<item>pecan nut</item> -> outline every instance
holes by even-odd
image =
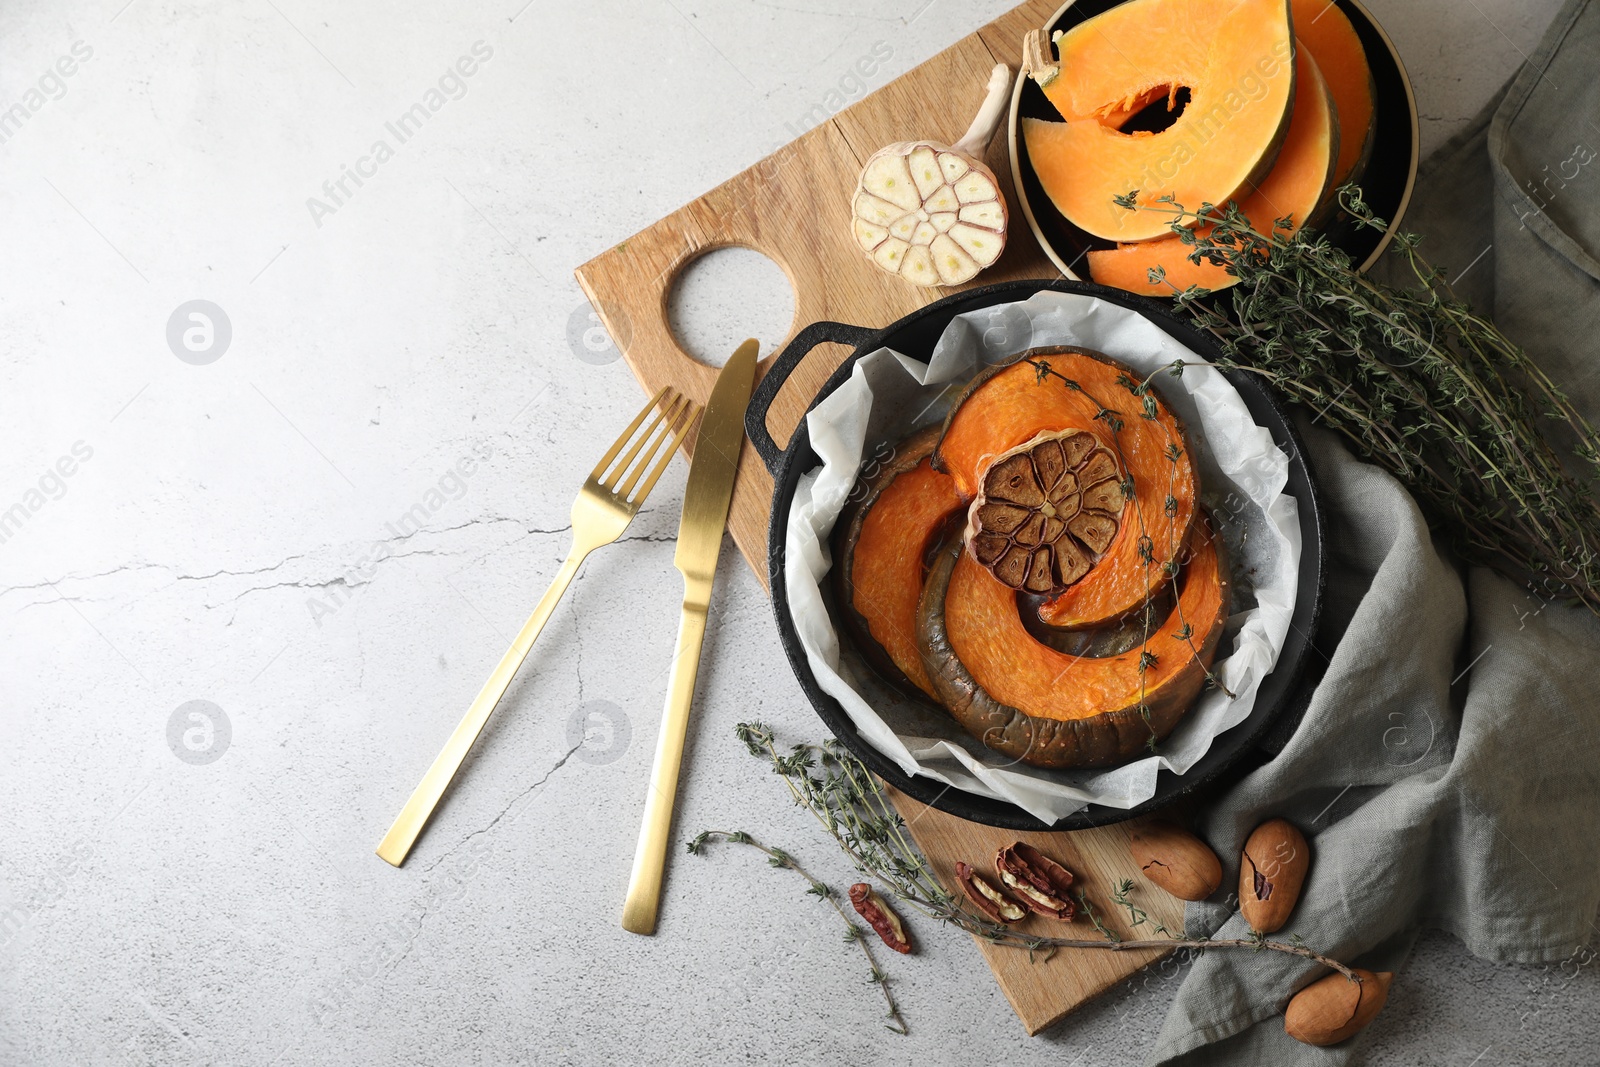
[[[888,947],[901,954],[909,954],[912,948],[900,918],[867,883],[856,883],[849,888],[849,898],[856,911],[874,930]]]
[[[1257,827],[1246,841],[1241,862],[1239,894],[1241,914],[1255,932],[1266,934],[1276,932],[1286,924],[1298,900],[1310,864],[1310,850],[1305,838],[1297,828],[1284,819],[1275,818]]]
[[[996,871],[1005,887],[1032,912],[1062,921],[1074,921],[1077,906],[1071,899],[1072,874],[1059,864],[1025,842],[1018,841],[999,850],[995,859]]]
[[[993,921],[1005,924],[1015,923],[1026,917],[1027,911],[1003,892],[974,871],[970,865],[958,861],[956,865],[957,880],[968,898],[979,911]]]
[[[1367,1025],[1381,1010],[1386,1002],[1393,973],[1354,969],[1360,982],[1353,982],[1340,973],[1330,974],[1306,986],[1291,998],[1284,1013],[1285,1030],[1290,1037],[1307,1044],[1325,1046],[1345,1041]]]
[[[1216,854],[1195,835],[1171,823],[1153,822],[1141,827],[1131,835],[1129,851],[1145,876],[1172,895],[1184,900],[1197,901],[1206,899],[1216,892],[1222,881],[1222,866]]]

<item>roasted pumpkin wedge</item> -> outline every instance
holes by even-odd
[[[1327,83],[1333,99],[1340,129],[1340,143],[1331,186],[1334,190],[1347,182],[1359,180],[1371,155],[1375,130],[1375,85],[1363,45],[1350,19],[1332,0],[1290,0],[1296,45],[1311,53]]]
[[[1063,654],[1035,640],[1021,622],[1016,593],[985,570],[952,538],[938,550],[918,607],[918,641],[926,670],[941,701],[964,728],[984,745],[1029,764],[1049,768],[1102,767],[1126,761],[1171,732],[1201,690],[1229,613],[1229,582],[1208,521],[1197,524],[1190,555],[1182,569],[1177,605],[1165,620],[1152,622],[1151,637],[1136,648],[1115,656],[1095,658]]]
[[[1297,89],[1289,132],[1271,172],[1237,201],[1240,209],[1259,233],[1270,234],[1279,219],[1290,219],[1291,231],[1313,219],[1330,194],[1341,135],[1330,90],[1310,53],[1304,49],[1296,56]],[[1170,296],[1191,286],[1214,290],[1230,287],[1239,280],[1224,265],[1204,260],[1198,263],[1189,260],[1195,249],[1171,232],[1164,237],[1105,250],[1090,250],[1087,255],[1090,276],[1099,283],[1146,295]],[[1149,271],[1159,266],[1164,272],[1164,279],[1152,282]]]
[[[1288,0],[1127,0],[1057,37],[1058,60],[1048,65],[1029,59],[1030,71],[1065,122],[1024,118],[1021,125],[1030,160],[1051,202],[1073,225],[1109,241],[1136,241],[1166,235],[1173,217],[1155,208],[1158,197],[1169,196],[1194,211],[1201,203],[1221,203],[1271,169],[1287,127],[1294,88],[1293,42]],[[1127,133],[1106,122],[1108,117],[1130,114],[1138,103],[1166,95],[1173,102],[1179,89],[1189,89],[1189,102],[1166,130]],[[1114,198],[1138,189],[1143,207],[1129,209],[1115,204]]]
[[[967,534],[974,554],[1013,588],[1051,596],[1038,613],[1045,623],[1063,629],[1082,629],[1114,623],[1141,605],[1170,575],[1193,522],[1199,487],[1180,423],[1153,391],[1136,397],[1132,372],[1106,355],[1073,346],[1032,349],[1019,361],[976,377],[951,412],[932,462],[949,474],[959,495],[972,501]],[[1029,535],[1002,546],[993,538],[1023,510]],[[1026,565],[1020,582],[1011,581],[1012,550],[1021,547]],[[1008,462],[1027,470],[1022,487],[1012,488]],[[1002,511],[1008,493],[1034,505]],[[1105,477],[1106,466],[1116,466],[1116,478]],[[1063,477],[1050,481],[1059,467]],[[1132,497],[1124,495],[1131,479]]]
[[[844,623],[864,657],[890,681],[906,689],[905,683],[937,698],[923,665],[916,640],[916,611],[932,549],[942,528],[954,525],[963,503],[949,477],[931,467],[929,458],[941,428],[932,427],[905,440],[860,483],[835,527],[834,548],[836,591]]]

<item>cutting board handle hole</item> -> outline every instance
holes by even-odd
[[[783,267],[763,253],[737,244],[706,250],[679,268],[670,281],[666,297],[668,325],[677,343],[689,356],[710,367],[720,367],[742,341],[750,337],[759,338],[763,358],[775,351],[794,330],[795,290]]]

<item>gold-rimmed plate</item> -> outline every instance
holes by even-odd
[[[1384,232],[1354,226],[1347,216],[1337,212],[1322,231],[1364,270],[1377,260],[1399,227],[1410,198],[1418,167],[1419,129],[1416,102],[1406,70],[1392,41],[1373,17],[1357,0],[1337,0],[1337,6],[1348,16],[1365,49],[1375,86],[1375,135],[1370,160],[1359,182],[1371,212],[1390,223]],[[1069,278],[1093,282],[1086,255],[1089,250],[1115,247],[1114,243],[1090,234],[1068,221],[1053,205],[1030,162],[1019,124],[1024,116],[1058,121],[1060,117],[1033,79],[1022,75],[1015,80],[1008,122],[1009,151],[1017,201],[1033,235],[1053,264]],[[1043,36],[1047,43],[1055,32],[1067,30],[1118,5],[1125,0],[1067,0],[1045,24]]]

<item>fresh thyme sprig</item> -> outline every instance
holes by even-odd
[[[1190,260],[1222,265],[1240,281],[1218,297],[1194,286],[1180,291],[1158,267],[1149,276],[1173,289],[1176,307],[1219,343],[1224,356],[1219,365],[1259,376],[1309,408],[1363,457],[1391,472],[1414,493],[1435,528],[1449,540],[1464,561],[1493,567],[1542,598],[1575,601],[1600,615],[1600,434],[1540,368],[1493,324],[1459,299],[1440,270],[1419,253],[1420,238],[1404,231],[1393,236],[1393,252],[1405,261],[1416,285],[1390,286],[1356,271],[1347,255],[1310,229],[1288,232],[1288,220],[1277,220],[1270,234],[1257,230],[1236,206],[1203,205],[1191,212],[1164,196],[1147,209],[1175,213],[1174,229],[1191,249]],[[1354,185],[1339,190],[1340,204],[1358,226],[1383,232],[1388,224],[1373,214]],[[1136,192],[1116,199],[1125,207],[1140,207]]]
[[[1154,932],[1165,937],[1175,937],[1167,927],[1150,916],[1144,909],[1140,908],[1132,901],[1131,894],[1135,883],[1130,879],[1123,879],[1113,892],[1113,901],[1128,911],[1130,928],[1136,928],[1148,924]]]
[[[859,945],[868,963],[871,982],[879,987],[887,1005],[888,1029],[903,1036],[909,1035],[909,1029],[891,992],[887,975],[879,965],[868,939],[861,928],[846,912],[832,888],[810,874],[787,851],[765,845],[744,831],[703,830],[686,844],[687,852],[697,855],[703,854],[706,844],[714,838],[753,848],[767,855],[769,865],[776,868],[793,870],[809,883],[807,893],[829,902],[846,926],[845,942]]]
[[[1059,380],[1066,389],[1080,393],[1097,406],[1096,419],[1106,423],[1125,474],[1123,493],[1132,502],[1140,533],[1140,562],[1146,570],[1154,565],[1154,540],[1150,535],[1132,466],[1122,446],[1120,435],[1125,423],[1121,412],[1085,390],[1079,382],[1063,374],[1046,360],[1024,357],[1024,361],[1034,368],[1037,382],[1041,384],[1052,378]],[[1157,741],[1147,701],[1147,671],[1158,663],[1158,657],[1148,650],[1152,631],[1156,586],[1148,582],[1141,608],[1142,628],[1141,653],[1138,662],[1140,689],[1137,707],[1150,732],[1146,742],[1147,750],[1156,751]],[[1176,522],[1178,503],[1175,495],[1178,461],[1184,454],[1183,446],[1170,429],[1166,429],[1168,444],[1162,455],[1168,462],[1168,483],[1163,512],[1167,519],[1167,558],[1163,565],[1167,579],[1176,577],[1179,561],[1175,547],[1178,537]],[[1219,689],[1231,699],[1236,696],[1216,675],[1195,643],[1193,627],[1185,615],[1180,595],[1173,603],[1180,625],[1174,636],[1188,645],[1194,662],[1200,664],[1207,683]],[[1152,421],[1158,418],[1157,399],[1150,394],[1154,373],[1136,381],[1127,374],[1119,375],[1118,383],[1139,401],[1140,417]]]
[[[798,744],[785,755],[778,750],[772,730],[762,723],[739,723],[735,732],[752,755],[765,761],[784,780],[796,802],[812,814],[866,878],[884,886],[907,907],[998,945],[1028,950],[1030,955],[1064,948],[1127,951],[1146,949],[1230,949],[1271,950],[1312,960],[1359,982],[1352,969],[1297,942],[1272,941],[1262,937],[1215,939],[1167,936],[1134,940],[1117,940],[1090,908],[1086,912],[1102,938],[1057,938],[1028,935],[976,913],[962,898],[942,887],[925,857],[911,843],[905,822],[894,808],[881,782],[855,757],[831,738],[821,745]]]

